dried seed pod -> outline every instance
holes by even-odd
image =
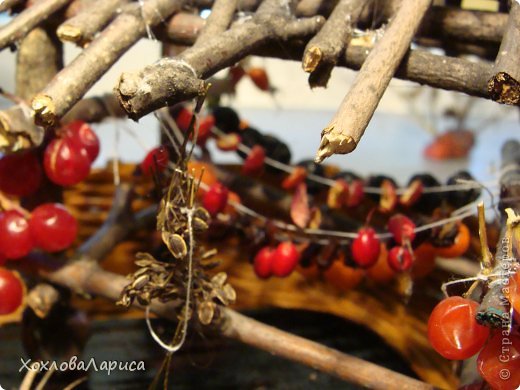
[[[198,307],[198,317],[200,321],[203,325],[209,325],[211,322],[213,318],[215,311],[216,305],[214,302],[210,301],[203,301]]]
[[[229,302],[229,303],[233,303],[236,301],[236,297],[237,297],[235,289],[228,283],[224,285],[222,290],[224,294]]]
[[[145,274],[140,276],[135,279],[131,286],[135,289],[138,290],[145,286],[149,281],[150,279],[149,275],[148,275]]]
[[[227,274],[224,272],[219,272],[211,278],[211,282],[214,286],[218,286],[219,287],[223,286],[227,279]]]
[[[194,217],[192,223],[193,229],[197,232],[202,232],[206,231],[209,227],[207,223],[201,219],[197,217]]]
[[[209,222],[211,218],[210,214],[209,213],[206,209],[202,207],[198,207],[194,212],[193,216],[195,217],[193,218],[198,218],[204,221],[205,222]]]
[[[163,239],[170,250],[173,256],[178,259],[184,258],[187,254],[188,249],[185,241],[181,235],[177,234],[170,234],[164,231],[163,235]]]

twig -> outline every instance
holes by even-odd
[[[27,299],[27,304],[34,312],[39,318],[45,318],[51,310],[54,305],[59,299],[59,293],[55,288],[48,284],[40,283],[33,288],[28,294]]]
[[[29,102],[32,97],[43,89],[63,66],[63,52],[61,42],[59,42],[49,25],[48,27],[38,27],[29,32],[21,41],[17,52],[16,75],[16,96]]]
[[[493,258],[489,249],[487,235],[485,214],[484,203],[480,202],[477,207],[478,207],[479,236],[480,240],[482,257],[481,261],[483,265],[485,270],[491,271],[493,268]]]
[[[232,20],[237,6],[238,0],[216,0],[212,8],[211,13],[208,18],[197,39],[197,42],[203,42],[214,37],[223,32],[228,28]]]
[[[300,0],[296,7],[296,14],[300,16],[310,17],[316,15],[325,4],[323,3],[329,3],[322,0]]]
[[[302,37],[315,33],[323,23],[323,18],[299,19],[294,19],[287,8],[283,6],[284,0],[265,0],[251,19],[237,24],[214,39],[208,40],[188,49],[175,58],[165,58],[135,73],[123,73],[115,90],[120,102],[131,118],[136,120],[146,114],[158,108],[195,97],[205,91],[204,79],[241,59],[263,44],[276,39],[286,41],[291,38]]]
[[[70,0],[42,0],[28,8],[14,18],[6,25],[0,29],[0,50],[11,44],[21,39],[30,31],[41,22],[47,18],[52,14],[67,4]]]
[[[500,103],[512,105],[520,105],[520,66],[517,59],[520,58],[520,4],[516,1],[511,1],[511,8],[508,21],[504,35],[494,67],[493,76],[488,83],[488,88],[492,99]]]
[[[157,24],[182,6],[183,0],[149,0],[141,7],[137,4],[132,4],[122,13],[115,18],[108,26],[87,48],[56,76],[50,84],[32,100],[32,107],[35,112],[35,123],[46,127],[54,125],[90,88],[128,49],[147,33],[148,26],[153,26]]]
[[[309,340],[291,334],[259,322],[227,308],[221,308],[225,323],[221,332],[224,336],[234,339],[276,355],[313,367],[319,370],[364,387],[375,389],[433,389],[433,386],[347,354],[343,353]]]
[[[70,41],[82,46],[93,40],[94,36],[106,26],[121,7],[130,1],[128,0],[96,0],[87,7],[82,8],[75,16],[67,20],[58,27],[57,32],[58,37],[63,41]]]
[[[4,12],[8,11],[17,6],[23,2],[23,0],[4,0],[0,2],[0,12]]]
[[[33,362],[30,367],[20,385],[20,390],[30,390],[37,375],[39,371],[38,364],[38,362]]]
[[[113,94],[106,94],[104,95],[83,99],[76,103],[66,115],[62,118],[62,122],[66,123],[78,119],[82,120],[89,123],[95,123],[100,122],[107,118],[119,118],[126,117],[126,113],[122,109],[117,100]]]
[[[44,130],[40,127],[36,126],[33,121],[31,115],[31,111],[29,107],[23,103],[20,103],[0,112],[0,150],[5,153],[8,152],[15,152],[22,149],[26,149],[35,146],[40,145],[43,140],[44,134]]]
[[[223,335],[292,360],[311,366],[354,383],[374,388],[385,389],[404,386],[408,389],[432,389],[430,385],[394,372],[376,365],[320,345],[311,341],[284,332],[241,315],[229,309],[221,309],[226,320],[224,328],[221,330]],[[74,291],[103,296],[112,300],[117,300],[128,281],[125,277],[102,270],[97,264],[89,261],[81,260],[67,265],[56,271],[48,273],[41,273],[43,277],[53,282],[70,288]],[[167,304],[160,304],[153,302],[150,309],[157,314],[166,318],[174,319],[176,305],[174,302]]]
[[[403,0],[399,9],[385,32],[383,37],[378,41],[361,68],[351,89],[343,101],[336,115],[322,132],[320,145],[315,160],[317,162],[321,162],[326,158],[334,154],[344,154],[352,152],[359,142],[382,96],[406,52],[409,48],[413,36],[430,4],[431,0]]]
[[[338,61],[340,55],[344,53],[345,48],[350,40],[352,32],[352,26],[355,26],[365,4],[368,3],[364,0],[340,0],[325,24],[315,37],[311,39],[307,45],[303,56],[302,65],[305,72],[311,73],[309,80],[310,87],[326,87],[328,81],[332,70]]]

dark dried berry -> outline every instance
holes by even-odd
[[[480,188],[470,188],[466,189],[457,191],[449,191],[447,194],[447,202],[455,208],[459,208],[475,200],[480,196],[481,192]],[[466,171],[459,171],[448,179],[447,185],[451,185],[464,184],[459,182],[459,180],[468,181],[472,181],[475,179]]]
[[[291,158],[291,153],[287,145],[281,141],[277,138],[271,135],[264,135],[260,142],[266,151],[266,155],[271,158],[277,161],[281,162],[285,164],[290,164]],[[278,170],[275,171],[279,172]]]
[[[256,145],[262,145],[261,141],[263,136],[258,130],[250,127],[246,127],[240,134],[242,139],[242,143],[250,148]],[[247,157],[247,153],[242,152],[244,151],[237,150],[237,154],[244,159]]]
[[[375,176],[369,176],[366,182],[366,187],[369,187],[380,188],[384,181],[389,180],[397,189],[397,183],[391,178],[387,176],[383,175],[379,175]],[[374,201],[379,203],[381,195],[380,194],[376,194],[368,193],[366,196]]]
[[[412,210],[424,213],[425,214],[430,214],[432,211],[440,206],[443,200],[443,196],[441,192],[424,193],[423,189],[423,194],[419,198],[411,207]],[[432,187],[440,186],[440,184],[436,178],[431,175],[426,173],[418,174],[411,177],[408,183],[409,186],[414,180],[420,180],[423,185],[424,189]]]
[[[227,107],[218,106],[213,109],[213,115],[215,119],[215,123],[218,128],[222,131],[226,133],[230,133],[239,131],[240,119],[236,111],[231,108]]]
[[[313,175],[323,177],[325,176],[323,165],[317,164],[312,160],[304,160],[297,163],[297,165],[305,168],[308,175]],[[322,191],[326,190],[327,186],[321,183],[316,182],[312,179],[307,178],[306,181],[308,193],[312,195],[315,195]]]

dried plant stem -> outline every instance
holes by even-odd
[[[286,41],[291,38],[308,36],[316,32],[324,22],[323,18],[295,19],[284,5],[282,0],[265,0],[251,19],[237,24],[214,39],[203,41],[188,49],[175,58],[164,58],[138,72],[130,73],[123,73],[115,90],[122,105],[132,119],[137,119],[150,112],[163,106],[173,104],[177,102],[195,97],[204,93],[205,87],[204,79],[241,59],[252,52],[262,44],[276,40]]]
[[[481,249],[482,257],[481,261],[485,270],[490,271],[493,269],[493,258],[491,253],[489,249],[487,235],[484,203],[480,202],[477,207],[478,209],[479,234]]]
[[[54,78],[43,91],[32,100],[32,107],[35,112],[35,120],[37,124],[47,127],[53,126],[76,102],[80,100],[90,88],[125,52],[147,33],[148,26],[154,26],[180,8],[184,4],[182,0],[173,1],[167,0],[149,0],[141,7],[137,4],[133,4],[122,13],[77,57]]]
[[[433,389],[433,386],[392,371],[374,364],[340,352],[317,343],[264,324],[240,314],[228,308],[222,308],[225,323],[221,333],[226,336],[271,353],[315,368],[319,370],[364,387],[375,389]]]
[[[94,36],[106,26],[122,6],[129,2],[129,0],[96,0],[87,7],[83,7],[75,16],[67,20],[58,27],[57,32],[58,37],[63,41],[70,41],[82,46],[93,40]]]
[[[0,49],[2,49],[9,45],[14,43],[22,38],[30,31],[41,22],[47,18],[52,14],[67,4],[70,0],[43,0],[38,2],[26,9],[15,18],[14,18],[6,25],[0,29]]]
[[[344,99],[337,113],[321,134],[321,142],[315,159],[317,163],[334,154],[344,154],[352,152],[359,142],[382,96],[406,52],[410,47],[410,43],[425,13],[430,5],[431,0],[403,0],[394,18],[390,23],[382,38],[377,43],[368,56],[356,78],[352,87]]]
[[[520,64],[517,62],[520,57],[520,4],[516,1],[511,1],[511,8],[508,21],[504,35],[494,67],[493,73],[493,77],[489,80],[488,87],[491,98],[497,102],[512,105],[520,105]]]
[[[26,101],[30,101],[34,95],[43,90],[55,75],[63,66],[63,52],[61,42],[59,42],[51,28],[36,27],[27,34],[21,41],[17,51],[16,74],[16,89],[15,94],[20,98]]]
[[[332,70],[338,61],[339,57],[343,54],[352,34],[352,26],[355,26],[364,6],[367,2],[364,0],[340,0],[322,28],[315,37],[310,40],[306,47],[303,57],[302,64],[304,71],[311,73],[309,80],[310,87],[326,86]]]

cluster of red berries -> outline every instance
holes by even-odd
[[[477,364],[478,371],[482,377],[493,389],[504,390],[516,390],[520,382],[520,334],[515,326],[510,329],[500,329],[492,332],[489,327],[479,324],[476,319],[476,315],[479,304],[472,300],[457,296],[452,296],[438,303],[432,312],[428,322],[428,336],[430,343],[439,354],[448,359],[455,360],[463,360],[471,357],[478,353]],[[517,299],[520,292],[515,290],[515,298],[509,297],[510,301]],[[512,278],[520,281],[520,274],[518,273]]]
[[[35,247],[50,253],[57,252],[67,249],[75,241],[77,234],[77,220],[67,211],[63,205],[54,203],[47,203],[39,206],[34,209],[27,219],[22,212],[12,209],[0,213],[0,258],[4,260],[16,260],[24,257],[30,253]]]
[[[98,155],[100,147],[98,138],[89,125],[81,121],[75,121],[61,127],[56,133],[60,135],[50,142],[45,149],[43,159],[43,170],[36,151],[27,151],[3,156],[0,160],[0,191],[8,195],[22,197],[27,196],[35,192],[42,182],[44,170],[49,179],[56,184],[64,186],[77,184],[85,178],[89,173],[91,165]]]
[[[257,276],[264,279],[271,276],[284,277],[288,276],[294,271],[300,260],[300,253],[294,244],[289,241],[279,243],[276,247],[267,246],[261,249],[256,255],[253,260],[254,270]]]

